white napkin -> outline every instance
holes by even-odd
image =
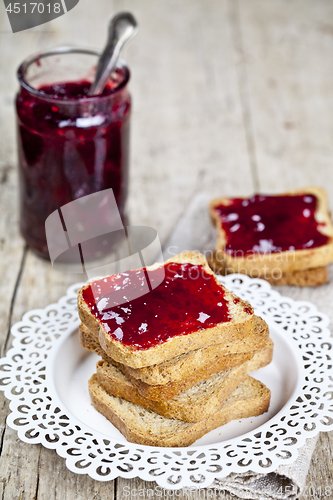
[[[274,472],[266,474],[255,473],[231,474],[225,478],[216,479],[211,487],[213,489],[225,490],[239,498],[258,500],[296,500],[303,491],[312,456],[319,436],[308,439],[303,447],[299,449],[298,457],[295,462],[287,465],[282,465]]]

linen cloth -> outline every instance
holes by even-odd
[[[303,447],[299,449],[298,458],[293,463],[286,465],[282,465],[274,472],[266,474],[257,474],[252,472],[241,474],[232,474],[224,478],[216,479],[210,489],[215,489],[226,490],[237,497],[249,500],[296,500],[303,491],[312,456],[319,436],[308,439]]]

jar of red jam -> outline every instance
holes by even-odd
[[[56,49],[30,58],[23,62],[18,71],[20,90],[16,98],[20,194],[20,230],[28,245],[41,256],[48,257],[48,253],[45,230],[45,221],[50,214],[69,202],[93,193],[112,188],[121,217],[125,218],[125,206],[127,194],[129,153],[129,133],[131,101],[127,88],[130,74],[125,62],[119,62],[111,76],[102,94],[98,96],[88,96],[88,91],[93,80],[99,54],[95,51],[70,48],[65,47]]]

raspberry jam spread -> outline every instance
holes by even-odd
[[[22,234],[31,248],[44,257],[48,257],[45,229],[45,220],[55,210],[72,201],[90,194],[112,188],[121,216],[124,216],[125,204],[127,192],[129,140],[129,125],[131,102],[126,86],[129,76],[125,69],[118,69],[112,76],[101,96],[87,97],[91,82],[85,80],[77,81],[70,81],[39,87],[35,94],[22,87],[16,101],[18,128],[18,142],[20,185],[20,225]]]
[[[188,334],[192,332],[213,327],[222,322],[229,322],[231,318],[224,294],[224,290],[216,281],[213,275],[207,273],[201,265],[171,263],[164,266],[165,277],[161,284],[146,293],[147,282],[144,278],[147,274],[145,269],[116,274],[93,282],[83,291],[83,298],[92,313],[102,324],[111,337],[127,345],[133,346],[139,349],[146,349],[166,341],[175,336]],[[161,266],[155,270],[149,272],[149,279],[152,286],[156,277],[160,276]],[[128,300],[129,295],[139,297],[132,300]]]
[[[76,82],[70,82],[58,83],[53,85],[43,86],[39,88],[39,92],[48,95],[54,99],[69,100],[76,99],[89,98],[88,94],[91,86],[91,82],[84,80]],[[117,84],[115,80],[109,80],[109,81],[103,91],[100,95],[101,97],[110,95],[113,91]],[[55,106],[51,107],[53,114],[60,110]],[[52,117],[57,121],[55,116]],[[51,117],[48,118],[50,121]]]
[[[226,241],[225,252],[235,256],[254,253],[270,253],[315,248],[327,244],[329,238],[317,229],[321,224],[316,221],[315,216],[318,201],[314,195],[306,194],[301,195],[268,196],[256,195],[249,199],[232,199],[229,206],[221,205],[214,207],[220,219],[221,226],[226,234]]]

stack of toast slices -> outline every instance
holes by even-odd
[[[274,285],[317,286],[328,282],[328,265],[333,262],[333,229],[326,192],[319,187],[308,187],[276,195],[257,195],[251,198],[217,198],[210,202],[210,214],[217,231],[217,241],[215,250],[209,260],[210,265],[216,273],[224,275],[234,273],[246,274],[254,278],[261,278]],[[256,242],[256,246],[251,247],[250,242]],[[249,248],[243,242],[248,242]]]
[[[151,270],[172,267],[172,273],[166,274],[163,283],[145,295],[143,299],[135,299],[130,306],[122,304],[98,313],[98,303],[106,297],[96,296],[96,308],[86,298],[89,287],[101,288],[98,279],[84,287],[78,293],[78,308],[82,323],[79,330],[80,343],[87,349],[102,357],[97,363],[97,372],[89,379],[89,390],[93,406],[102,414],[131,442],[152,446],[171,447],[189,446],[206,433],[232,420],[260,415],[268,410],[270,402],[270,390],[263,384],[248,374],[270,363],[273,352],[273,344],[266,321],[255,315],[250,305],[227,290],[216,278],[203,255],[192,252],[185,252],[161,264],[156,264],[147,269]],[[138,339],[145,337],[131,334],[132,344],[126,340],[126,315],[131,307],[131,316],[127,316],[128,323],[133,327],[135,314],[142,315],[143,303],[146,320],[145,324],[151,345],[139,345]],[[165,317],[157,306],[158,301],[163,301],[167,312],[169,293],[172,293],[172,315],[176,304],[181,311],[171,336],[163,337]],[[204,283],[204,297],[218,297],[217,307],[208,309],[201,303],[202,281],[194,279],[189,282],[185,274],[192,270],[199,271]],[[104,318],[115,318],[115,326],[121,325],[123,337],[112,334],[112,324]],[[225,308],[222,322],[216,315],[215,323],[211,321],[216,308],[221,307]],[[110,290],[115,277],[119,285],[122,274],[104,278],[104,284],[110,280]],[[190,312],[184,312],[184,294],[191,303]],[[157,312],[155,321],[151,321],[151,311]],[[191,313],[193,318],[198,317],[201,322],[191,322]],[[197,285],[196,298],[192,295]],[[152,341],[156,332],[158,341]]]

